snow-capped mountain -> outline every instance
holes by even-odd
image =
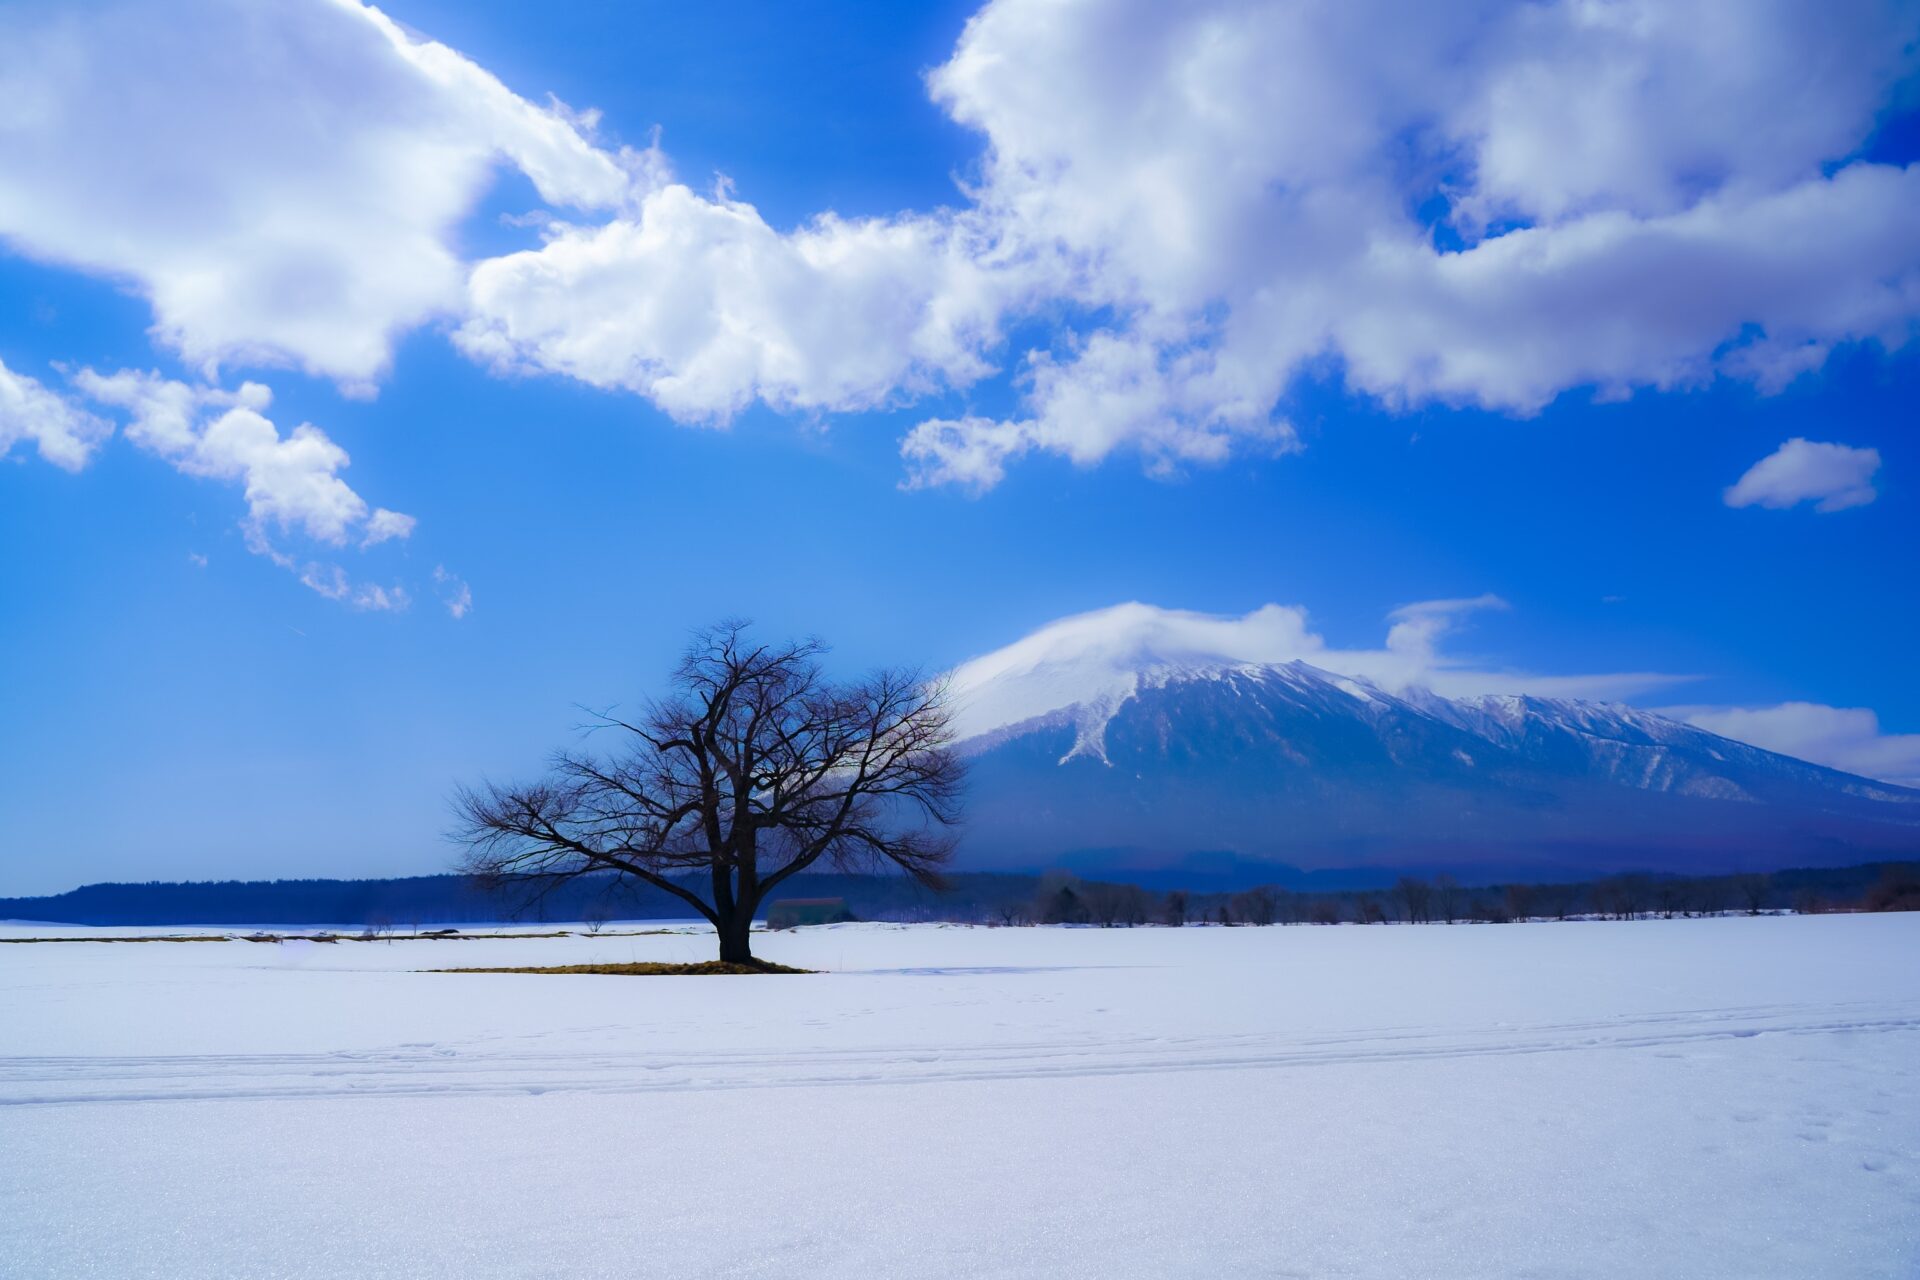
[[[1320,651],[1289,610],[1225,620],[1129,605],[1062,621],[953,672],[956,725],[973,770],[964,862],[973,867],[1065,865],[1130,872],[1197,866],[1278,864],[1301,869],[1432,867],[1589,872],[1629,867],[1716,870],[1856,861],[1920,852],[1920,792],[1794,760],[1629,705],[1517,694],[1443,696],[1415,682],[1397,688],[1353,668],[1396,674],[1397,654],[1325,654],[1350,669],[1340,673],[1288,654]]]

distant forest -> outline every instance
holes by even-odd
[[[899,876],[801,874],[780,898],[838,898],[859,919],[1003,924],[1066,923],[1115,926],[1199,922],[1238,925],[1488,921],[1534,918],[1672,916],[1752,911],[1920,910],[1920,864],[1870,863],[1856,866],[1703,877],[1628,874],[1560,884],[1465,884],[1447,875],[1411,876],[1373,887],[1312,889],[1259,885],[1233,892],[1201,892],[1079,877],[1071,874],[955,874],[938,894]],[[522,887],[488,892],[464,876],[442,875],[393,879],[103,883],[48,897],[0,899],[0,919],[83,925],[274,925],[379,926],[396,929],[483,923],[590,922],[696,918],[687,904],[655,888],[595,877],[571,879],[537,895]]]

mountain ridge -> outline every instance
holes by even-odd
[[[1174,657],[1143,646],[1106,646],[1082,672],[1067,653],[956,679],[968,733],[956,746],[973,764],[975,783],[963,856],[970,866],[1047,865],[1103,856],[1114,870],[1140,870],[1201,853],[1305,867],[1520,863],[1599,873],[1628,866],[1685,870],[1803,861],[1826,865],[1920,848],[1920,792],[1765,750],[1626,703],[1520,694],[1447,697],[1415,684],[1396,693],[1365,677],[1331,671],[1301,659],[1256,662],[1189,651]]]

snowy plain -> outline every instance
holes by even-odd
[[[1462,926],[1087,929],[848,925],[757,937],[764,958],[830,972],[807,976],[643,977],[437,974],[434,968],[708,958],[713,944],[697,931],[526,939],[312,943],[59,943],[0,946],[0,1276],[1125,1276],[1920,1276],[1920,915],[1732,918]],[[0,936],[85,935],[73,926],[8,926]]]

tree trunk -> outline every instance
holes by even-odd
[[[722,916],[716,927],[719,938],[719,959],[721,963],[742,964],[755,963],[750,948],[750,929],[753,912],[752,906],[740,905],[730,915]]]

